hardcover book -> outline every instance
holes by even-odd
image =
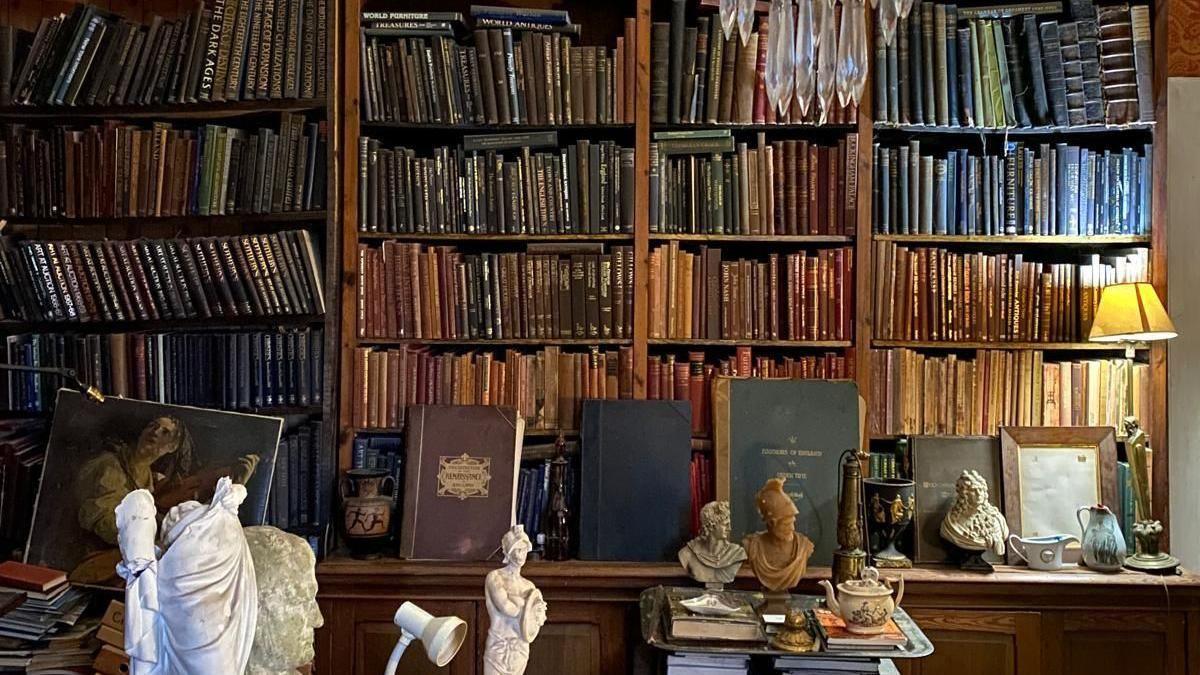
[[[525,422],[512,407],[418,405],[409,407],[403,511],[401,522],[399,556],[410,559],[487,560],[498,546],[501,538],[515,521],[516,493]]]
[[[1000,508],[1000,458],[997,440],[992,437],[951,437],[917,436],[912,438],[911,462],[915,487],[916,512],[914,516],[915,538],[914,560],[918,563],[944,563],[948,558],[948,550],[940,535],[940,527],[954,500],[955,494],[955,482],[964,470],[977,471],[987,484],[991,501]]]
[[[578,557],[582,560],[610,560],[656,562],[674,560],[677,550],[689,539],[691,504],[690,464],[691,458],[691,405],[685,401],[638,401],[588,400],[583,402],[581,433],[582,447]]]
[[[755,495],[769,477],[786,477],[785,489],[799,510],[795,528],[813,540],[814,552],[809,565],[829,566],[836,543],[837,491],[839,483],[839,458],[845,450],[860,448],[861,430],[860,413],[863,409],[856,385],[853,381],[767,380],[718,377],[713,384],[713,415],[717,499],[730,501],[732,534],[731,540],[738,541],[746,535],[764,529],[755,506]]]

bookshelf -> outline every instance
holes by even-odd
[[[302,115],[306,123],[324,124],[326,137],[324,165],[313,165],[312,175],[324,184],[324,196],[318,206],[248,213],[244,210],[214,215],[184,215],[68,218],[57,216],[0,215],[4,234],[32,240],[97,242],[105,240],[167,239],[244,235],[272,235],[292,230],[306,231],[320,263],[312,272],[312,282],[324,297],[325,312],[159,319],[99,320],[81,322],[0,320],[0,335],[53,334],[71,338],[120,334],[185,333],[209,339],[236,333],[254,332],[266,335],[307,330],[321,330],[320,362],[311,364],[323,377],[319,404],[286,404],[237,406],[240,412],[285,417],[284,436],[305,422],[320,421],[322,437],[314,440],[314,462],[333,456],[336,442],[339,302],[341,148],[338,134],[343,104],[339,95],[338,64],[342,38],[337,29],[343,8],[340,2],[325,0],[314,4],[311,40],[308,44],[300,21],[296,22],[296,45],[312,45],[301,53],[312,56],[312,75],[302,73],[303,55],[295,62],[298,96],[261,98],[216,101],[166,102],[165,93],[174,89],[170,80],[162,98],[144,105],[128,104],[27,105],[18,103],[0,106],[0,124],[20,123],[31,129],[61,125],[80,130],[109,121],[142,129],[165,122],[175,129],[190,131],[214,124],[253,131],[265,127],[277,129],[284,114]],[[99,10],[146,27],[158,16],[165,22],[186,22],[196,11],[196,3],[147,0],[96,3]],[[43,19],[61,13],[70,14],[81,2],[7,2],[0,10],[0,24],[34,32]],[[323,549],[323,532],[317,528],[296,529],[292,522],[292,529]],[[16,412],[4,412],[6,418],[49,416],[49,412]],[[316,27],[320,5],[325,13],[324,38]],[[303,94],[305,78],[312,83],[312,95]],[[231,15],[230,27],[236,32],[239,19]],[[324,93],[318,92],[318,79],[324,79]]]

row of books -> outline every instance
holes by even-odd
[[[49,429],[46,421],[39,419],[0,419],[0,466],[3,470],[0,474],[0,529],[0,541],[6,550],[16,550],[25,546],[33,517],[34,503],[39,490]]]
[[[85,105],[143,105],[287,98],[324,98],[328,88],[327,0],[199,0],[192,11],[173,21],[154,15],[147,25],[90,4],[77,4],[70,13],[43,18],[33,35],[11,26],[0,27],[0,105],[23,104],[68,106]]]
[[[1149,250],[1137,247],[1121,254],[1082,256],[1078,262],[1056,263],[1029,260],[1025,254],[964,253],[935,248],[898,246],[889,242],[878,242],[875,251],[876,286],[874,299],[875,337],[882,339],[937,341],[1013,341],[1068,342],[1085,340],[1103,287],[1116,283],[1150,280]]]
[[[334,478],[333,456],[323,450],[323,422],[310,419],[286,431],[280,440],[275,460],[271,494],[268,504],[267,521],[280,529],[302,531],[321,527],[328,523]]]
[[[81,241],[0,240],[0,319],[34,321],[79,322],[321,314],[325,310],[320,262],[309,231],[297,230],[270,234],[196,238]]]
[[[692,496],[691,504],[690,531],[693,536],[699,536],[701,532],[701,523],[700,512],[703,506],[715,500],[715,478],[714,461],[711,453],[701,452],[693,452],[690,467],[691,492]]]
[[[1150,421],[1150,365],[1136,362],[1130,367],[1124,359],[1094,359],[1047,361],[1042,351],[979,350],[971,357],[933,356],[906,349],[873,350],[873,373],[871,415],[872,434],[995,435],[1001,426],[1106,426],[1121,428],[1124,417],[1133,414],[1145,425]],[[1133,408],[1128,410],[1126,400],[1132,389]]]
[[[368,232],[482,234],[575,234],[632,232],[634,224],[634,149],[608,141],[581,141],[559,148],[556,132],[538,133],[467,137],[461,146],[435,148],[429,157],[421,157],[408,147],[384,148],[377,139],[362,137],[359,143],[359,230]]]
[[[814,253],[768,254],[765,260],[746,259],[724,260],[721,249],[701,246],[696,254],[682,250],[676,241],[651,250],[648,277],[649,338],[675,339],[850,340],[852,335],[853,250],[849,248],[822,249]]]
[[[387,242],[379,247],[359,245],[357,332],[360,338],[477,339],[599,339],[632,338],[633,321],[633,247],[615,246],[606,254],[600,244],[529,244],[527,253],[495,253],[463,254],[453,247]]]
[[[105,394],[164,403],[241,410],[278,406],[318,406],[322,400],[323,370],[323,347],[321,330],[290,330],[270,332],[206,333],[115,333],[100,335],[29,334],[7,336],[4,363],[24,366],[74,369],[80,380],[97,387]],[[8,388],[0,392],[0,410],[37,412],[52,411],[60,381],[56,376],[10,370],[3,375]]]
[[[264,128],[254,131],[219,125],[205,125],[193,129],[177,128],[166,122],[156,122],[149,128],[112,121],[83,128],[68,126],[36,128],[18,124],[5,125],[0,142],[0,213],[12,216],[75,218],[256,214],[323,209],[326,203],[328,132],[326,122],[306,122],[302,115],[283,113],[278,130]]]
[[[670,20],[653,22],[651,26],[651,122],[658,124],[789,124],[814,123],[855,124],[858,118],[855,105],[840,106],[835,102],[829,110],[822,110],[815,100],[804,114],[794,99],[783,115],[768,103],[764,80],[768,48],[768,23],[763,17],[746,43],[741,43],[736,32],[726,40],[717,15],[698,16],[692,26],[687,22],[685,2],[676,0],[671,3]]]
[[[586,352],[563,352],[559,347],[546,346],[531,354],[509,349],[503,352],[432,353],[425,346],[383,350],[356,348],[354,355],[352,420],[355,427],[393,429],[403,426],[406,407],[418,404],[458,405],[500,405],[512,407],[525,419],[527,430],[577,429],[582,400],[633,398],[633,356],[631,347],[602,351],[598,347]]]
[[[1070,0],[1066,20],[1041,20],[1033,14],[988,18],[987,8],[967,8],[949,4],[919,2],[909,16],[900,20],[892,45],[885,45],[877,28],[875,45],[876,120],[889,123],[992,128],[1046,126],[1119,125],[1154,121],[1153,66],[1150,13],[1149,6],[1121,4],[1098,7],[1089,0]]]
[[[439,123],[461,125],[538,125],[633,124],[637,50],[635,19],[627,18],[613,48],[573,44],[580,31],[578,24],[550,25],[532,21],[481,21],[459,45],[463,22],[393,17],[414,13],[366,12],[360,43],[364,117],[371,122]]]
[[[394,503],[399,503],[401,486],[403,485],[405,452],[403,436],[396,434],[371,434],[356,436],[352,446],[351,469],[382,469],[395,481],[390,492],[385,488],[381,488],[381,494],[392,497]]]
[[[1149,235],[1151,225],[1152,147],[1094,150],[1060,143],[1029,146],[1019,142],[1006,142],[1004,155],[973,155],[963,148],[940,154],[921,154],[920,141],[913,140],[903,147],[875,147],[874,232],[886,234],[1010,235]]]
[[[853,359],[838,352],[777,358],[753,355],[749,346],[738,346],[734,357],[718,359],[716,363],[709,363],[703,351],[688,351],[686,360],[676,358],[674,354],[652,355],[647,358],[647,378],[646,399],[651,400],[677,400],[690,402],[692,413],[692,431],[694,435],[708,435],[712,429],[712,383],[717,376],[752,377],[766,379],[847,379],[853,377]]]
[[[650,232],[677,233],[780,235],[813,234],[852,234],[856,227],[858,204],[858,134],[849,132],[834,145],[825,146],[801,140],[777,140],[767,143],[764,133],[758,134],[757,147],[733,142],[728,130],[718,131],[657,132],[650,148]]]

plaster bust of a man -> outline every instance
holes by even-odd
[[[748,556],[743,547],[729,541],[730,531],[730,507],[728,501],[715,501],[704,505],[700,512],[701,530],[699,536],[689,541],[678,553],[679,561],[691,577],[698,582],[717,587],[733,581],[742,563]]]
[[[305,539],[272,527],[251,526],[244,529],[256,573],[258,601],[258,620],[249,662],[246,671],[247,675],[289,675],[314,659],[313,631],[323,625],[323,618],[316,601],[317,585],[315,574],[315,555]]]
[[[956,482],[955,491],[955,500],[940,529],[941,536],[959,548],[970,551],[989,551],[997,556],[1005,553],[1005,545],[1008,535],[1007,523],[997,508],[990,503],[987,484],[977,472],[965,469]]]

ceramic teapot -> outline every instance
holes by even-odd
[[[1126,556],[1126,545],[1116,517],[1105,505],[1098,504],[1094,506],[1082,506],[1077,511],[1077,516],[1082,532],[1082,559],[1087,567],[1100,572],[1120,572]],[[1085,526],[1081,515],[1086,511],[1091,513]]]
[[[904,593],[904,582],[901,576],[895,598],[892,598],[892,588],[884,581],[879,580],[878,570],[873,567],[867,567],[863,570],[861,579],[846,581],[838,584],[836,594],[832,585],[827,579],[819,582],[825,588],[827,607],[845,622],[847,628],[851,633],[862,634],[877,634],[883,631],[895,610],[899,605]]]
[[[1078,542],[1077,538],[1071,535],[1061,534],[1024,538],[1012,533],[1008,539],[1009,546],[1016,555],[1025,561],[1031,569],[1046,571],[1055,571],[1064,568],[1063,554],[1068,544],[1072,542]]]

